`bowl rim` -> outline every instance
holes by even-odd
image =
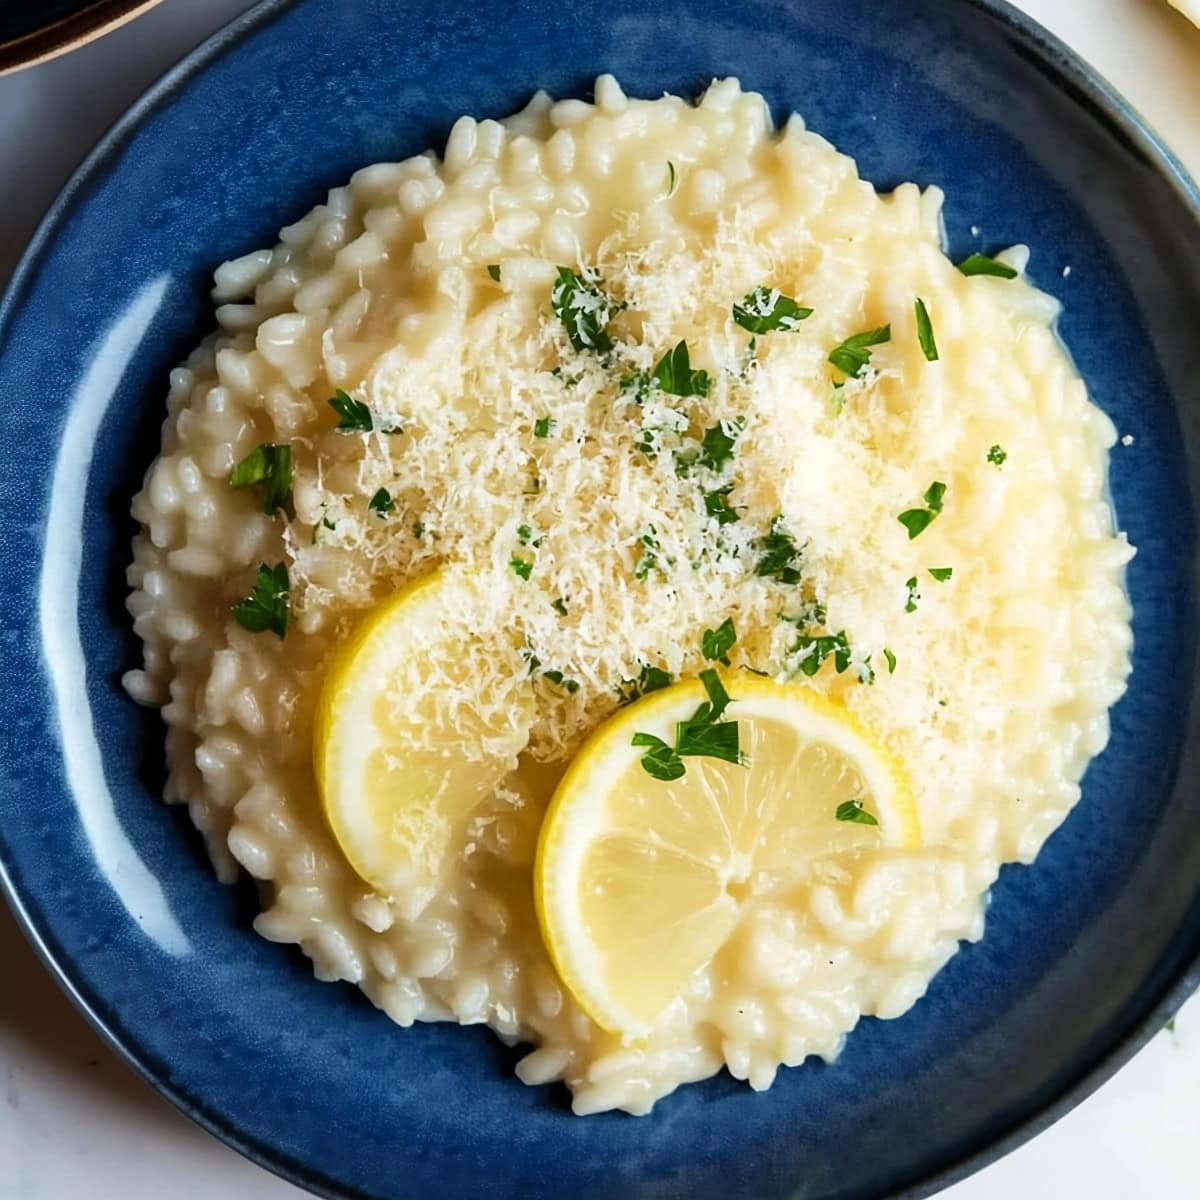
[[[24,903],[0,855],[0,890],[18,925],[52,978],[105,1044],[156,1091],[208,1133],[267,1171],[326,1200],[384,1200],[381,1196],[341,1183],[317,1168],[245,1133],[156,1072],[132,1036],[123,1038],[113,1031],[81,990],[70,963],[56,960],[40,926]],[[297,2],[293,0],[260,0],[210,35],[169,68],[119,116],[78,165],[39,222],[0,298],[0,345],[56,229],[94,174],[108,169],[141,125],[223,52]],[[1156,1001],[1120,1040],[1100,1049],[1092,1065],[1007,1133],[958,1158],[937,1173],[893,1191],[880,1200],[925,1200],[993,1163],[1053,1125],[1115,1075],[1162,1029],[1200,986],[1200,953],[1184,964],[1158,989]],[[1005,26],[1022,47],[1050,69],[1061,84],[1069,85],[1093,111],[1107,120],[1169,184],[1200,227],[1200,185],[1136,109],[1097,69],[1033,18],[1005,0],[957,0],[986,18]],[[151,4],[134,2],[129,17]]]
[[[114,30],[157,6],[160,0],[93,0],[76,11],[16,37],[0,41],[0,76],[68,53]]]

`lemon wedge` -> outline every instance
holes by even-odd
[[[407,887],[434,885],[448,857],[465,838],[466,818],[515,766],[533,718],[533,700],[526,680],[528,669],[512,646],[487,644],[473,633],[471,580],[440,570],[409,585],[371,611],[332,658],[318,699],[313,736],[314,765],[320,800],[330,829],[349,864],[363,879],[382,892],[394,894]],[[498,674],[511,680],[511,688],[481,685]]]
[[[535,870],[536,907],[546,947],[561,978],[596,1024],[627,1039],[645,1036],[694,973],[708,963],[736,929],[744,903],[795,884],[815,858],[872,847],[917,845],[920,836],[911,790],[902,767],[846,709],[800,684],[782,684],[741,671],[721,675],[732,701],[723,719],[737,721],[746,766],[711,758],[687,757],[685,775],[667,782],[649,775],[639,761],[645,750],[630,744],[635,732],[650,733],[672,744],[676,723],[689,719],[706,696],[699,680],[689,680],[654,693],[621,710],[592,734],[562,779],[542,827]]]

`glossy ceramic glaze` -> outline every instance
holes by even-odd
[[[1200,236],[1196,192],[1121,106],[1059,49],[1006,10],[968,0],[629,1],[602,12],[580,0],[529,0],[490,10],[457,2],[268,3],[218,37],[141,102],[77,175],[37,238],[0,311],[0,550],[3,554],[0,864],[12,901],[54,968],[94,1021],[172,1099],[233,1144],[316,1191],[352,1197],[642,1200],[923,1195],[1045,1123],[1112,1070],[1196,983],[1200,906],[1194,643],[1195,494],[1200,475]],[[862,1023],[836,1066],[790,1070],[763,1096],[721,1077],[668,1098],[650,1118],[570,1118],[562,1092],[524,1088],[510,1076],[513,1058],[483,1030],[430,1026],[400,1032],[349,988],[315,983],[299,954],[262,942],[248,928],[253,896],[217,885],[183,814],[161,807],[161,724],[123,698],[116,681],[137,655],[123,606],[129,499],[157,444],[167,371],[209,327],[208,278],[218,261],[261,245],[362,164],[439,145],[458,113],[504,114],[538,86],[577,95],[598,71],[612,70],[634,94],[697,90],[710,76],[736,72],[783,112],[796,107],[882,187],[910,178],[946,187],[948,232],[954,254],[1030,241],[1035,281],[1065,300],[1062,330],[1096,399],[1135,443],[1114,450],[1112,489],[1121,522],[1140,551],[1128,572],[1137,636],[1130,690],[1114,712],[1114,741],[1087,775],[1083,801],[1032,868],[1007,867],[994,893],[985,941],[960,953],[906,1018]]]

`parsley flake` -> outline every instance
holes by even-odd
[[[543,439],[549,437],[555,425],[555,421],[547,416],[536,419],[534,426],[534,436]]]
[[[689,352],[686,341],[681,340],[673,349],[664,354],[654,368],[650,378],[666,393],[681,396],[708,396],[710,381],[708,372],[691,368]]]
[[[914,539],[922,533],[943,509],[943,500],[946,490],[946,484],[940,481],[934,481],[923,495],[926,507],[922,509],[914,509],[906,510],[898,515],[897,519],[908,531],[909,540]]]
[[[340,417],[336,430],[341,433],[365,433],[373,431],[374,427],[371,411],[365,403],[355,399],[342,389],[337,389],[334,396],[328,400],[329,404]]]
[[[875,826],[879,824],[878,819],[864,808],[862,800],[857,797],[839,804],[835,814],[837,821],[858,823],[866,825]]]
[[[857,379],[869,363],[871,356],[871,347],[889,342],[891,338],[890,324],[881,327],[852,335],[833,350],[828,357],[829,362],[848,377]]]
[[[915,302],[915,313],[918,338],[923,354],[927,361],[933,362],[938,361],[939,356],[931,320],[926,306],[923,300],[918,297]]]
[[[755,545],[761,556],[755,569],[755,574],[760,577],[773,578],[782,583],[792,585],[800,582],[800,574],[797,564],[802,552],[796,545],[792,535],[783,527],[783,519],[781,515],[773,520],[768,534],[758,540]]]
[[[704,629],[702,636],[702,652],[705,658],[711,661],[718,661],[726,666],[730,665],[728,655],[737,640],[734,624],[731,618],[727,618],[715,629]]]
[[[706,514],[722,526],[738,520],[738,513],[728,505],[728,496],[734,486],[730,483],[721,488],[704,493],[704,501]]]
[[[904,612],[911,613],[917,611],[917,604],[921,597],[918,591],[918,581],[916,576],[912,576],[907,580],[905,585],[907,592]]]
[[[739,417],[732,421],[723,421],[708,428],[703,437],[698,461],[700,465],[719,473],[733,457],[735,445],[746,423],[744,417]]]
[[[290,614],[290,585],[286,563],[281,562],[272,567],[264,563],[259,565],[252,593],[234,604],[232,610],[233,616],[242,627],[252,633],[271,631],[282,640],[287,632]]]
[[[552,606],[556,612],[563,616],[566,616],[568,612],[567,604],[563,597],[558,597],[552,602]]]
[[[413,537],[419,540],[423,539],[425,535],[426,529],[423,521],[418,520],[413,523],[412,530]]]
[[[794,299],[783,294],[776,288],[760,285],[747,294],[740,303],[732,305],[733,319],[738,325],[754,334],[776,331],[792,332],[797,331],[801,322],[812,314],[813,309],[800,306]]]
[[[896,656],[890,649],[885,647],[882,651],[888,667],[888,673],[893,674],[895,670],[897,662]]]
[[[269,515],[279,509],[287,513],[291,509],[292,467],[292,453],[290,445],[270,443],[262,443],[236,465],[230,477],[229,486],[235,490],[263,483],[262,493],[263,511]]]
[[[990,447],[986,456],[986,460],[993,465],[1000,466],[1006,461],[1007,453],[999,443]]]
[[[656,537],[654,528],[650,527],[647,531],[640,535],[639,541],[644,548],[641,557],[635,567],[635,579],[644,580],[648,578],[650,571],[658,567],[658,552],[662,549]]]
[[[669,686],[674,682],[674,675],[663,669],[647,663],[642,666],[638,677],[634,679],[625,679],[617,691],[622,703],[628,703],[639,697]]]
[[[562,672],[556,669],[551,669],[543,672],[543,677],[553,683],[563,688],[570,694],[576,693],[579,689],[580,685],[578,681],[572,678],[565,677]]]
[[[929,573],[932,578],[939,582],[947,582],[952,578],[953,568],[949,567],[943,567],[941,568],[929,568]]]
[[[631,745],[648,748],[640,760],[644,770],[654,778],[666,781],[681,778],[686,769],[682,759],[686,757],[711,757],[738,764],[746,762],[739,747],[739,731],[737,721],[720,721],[731,700],[716,671],[706,668],[699,677],[708,697],[689,718],[676,724],[674,747],[652,733],[635,732]]]
[[[487,267],[487,271],[492,280],[499,283],[501,279],[501,269],[499,264],[489,264]]]
[[[369,509],[382,517],[395,509],[395,503],[389,491],[381,486],[371,498],[368,505]]]
[[[814,636],[802,635],[792,647],[790,652],[802,655],[797,664],[800,672],[808,677],[815,676],[826,659],[832,656],[836,673],[842,674],[850,667],[851,651],[844,629],[836,634]]]
[[[517,576],[526,581],[530,578],[533,566],[532,562],[513,555],[510,559],[510,567]]]
[[[977,275],[992,276],[1005,279],[1012,279],[1017,277],[1018,273],[1014,268],[992,257],[978,253],[973,253],[958,265],[958,269],[964,276],[973,276]]]
[[[579,352],[590,351],[603,354],[613,349],[613,342],[606,330],[608,323],[621,306],[612,300],[602,289],[598,281],[572,271],[568,267],[559,266],[557,277],[551,293],[551,307],[563,325],[574,349]]]

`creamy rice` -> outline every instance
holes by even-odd
[[[812,1054],[831,1060],[862,1014],[896,1018],[917,1000],[960,942],[982,936],[986,894],[1004,861],[1030,862],[1079,797],[1079,777],[1108,739],[1108,709],[1125,688],[1131,640],[1122,570],[1131,553],[1104,500],[1111,422],[1092,404],[1050,328],[1057,305],[1021,279],[966,278],[941,253],[938,191],[908,184],[881,198],[845,158],[794,118],[776,135],[761,98],[723,80],[694,107],[674,97],[634,102],[602,76],[594,104],[541,96],[508,122],[460,120],[443,155],[367,167],[281,236],[280,245],[227,263],[216,272],[219,331],[172,373],[162,450],[137,498],[131,606],[146,665],[125,678],[135,699],[163,706],[171,802],[186,803],[224,881],[243,868],[262,883],[261,935],[303,948],[320,979],[352,981],[400,1026],[427,1019],[489,1024],[502,1039],[535,1044],[516,1072],[527,1084],[565,1080],[580,1114],[615,1108],[642,1114],[674,1087],[726,1068],[758,1089]],[[820,862],[789,896],[748,900],[737,933],[644,1042],[624,1046],[581,1013],[547,961],[533,912],[530,873],[541,814],[564,763],[646,663],[694,674],[701,629],[736,618],[739,662],[787,679],[797,673],[795,588],[747,569],[777,515],[803,547],[804,603],[824,606],[824,628],[846,632],[853,666],[838,674],[830,661],[808,681],[854,711],[910,769],[924,837],[920,850],[864,852]],[[488,584],[463,622],[464,656],[443,679],[412,681],[432,696],[483,678],[496,733],[485,749],[508,773],[468,819],[439,875],[378,895],[349,870],[322,821],[310,768],[312,710],[329,654],[373,604],[441,563],[463,565]],[[548,303],[560,263],[599,280],[626,307],[612,319],[617,346],[607,358],[574,349]],[[295,516],[266,515],[251,492],[229,488],[233,466],[263,441],[292,445]],[[290,570],[292,623],[285,639],[242,629],[229,613],[265,561]],[[728,524],[713,520],[687,453],[697,432],[723,422],[736,443]],[[712,381],[707,397],[628,396],[613,380],[647,371],[681,338]],[[750,337],[729,319],[731,305],[764,284],[814,309],[796,329]],[[888,323],[892,332],[859,379],[844,381],[826,359],[843,338]],[[947,483],[943,511],[915,540],[896,521],[937,480]],[[326,401],[339,388],[371,408],[374,432],[343,435]],[[917,295],[931,312],[940,358],[927,361],[913,326]],[[579,686],[572,691],[528,674],[529,647]],[[384,516],[367,507],[381,487],[395,504]]]

